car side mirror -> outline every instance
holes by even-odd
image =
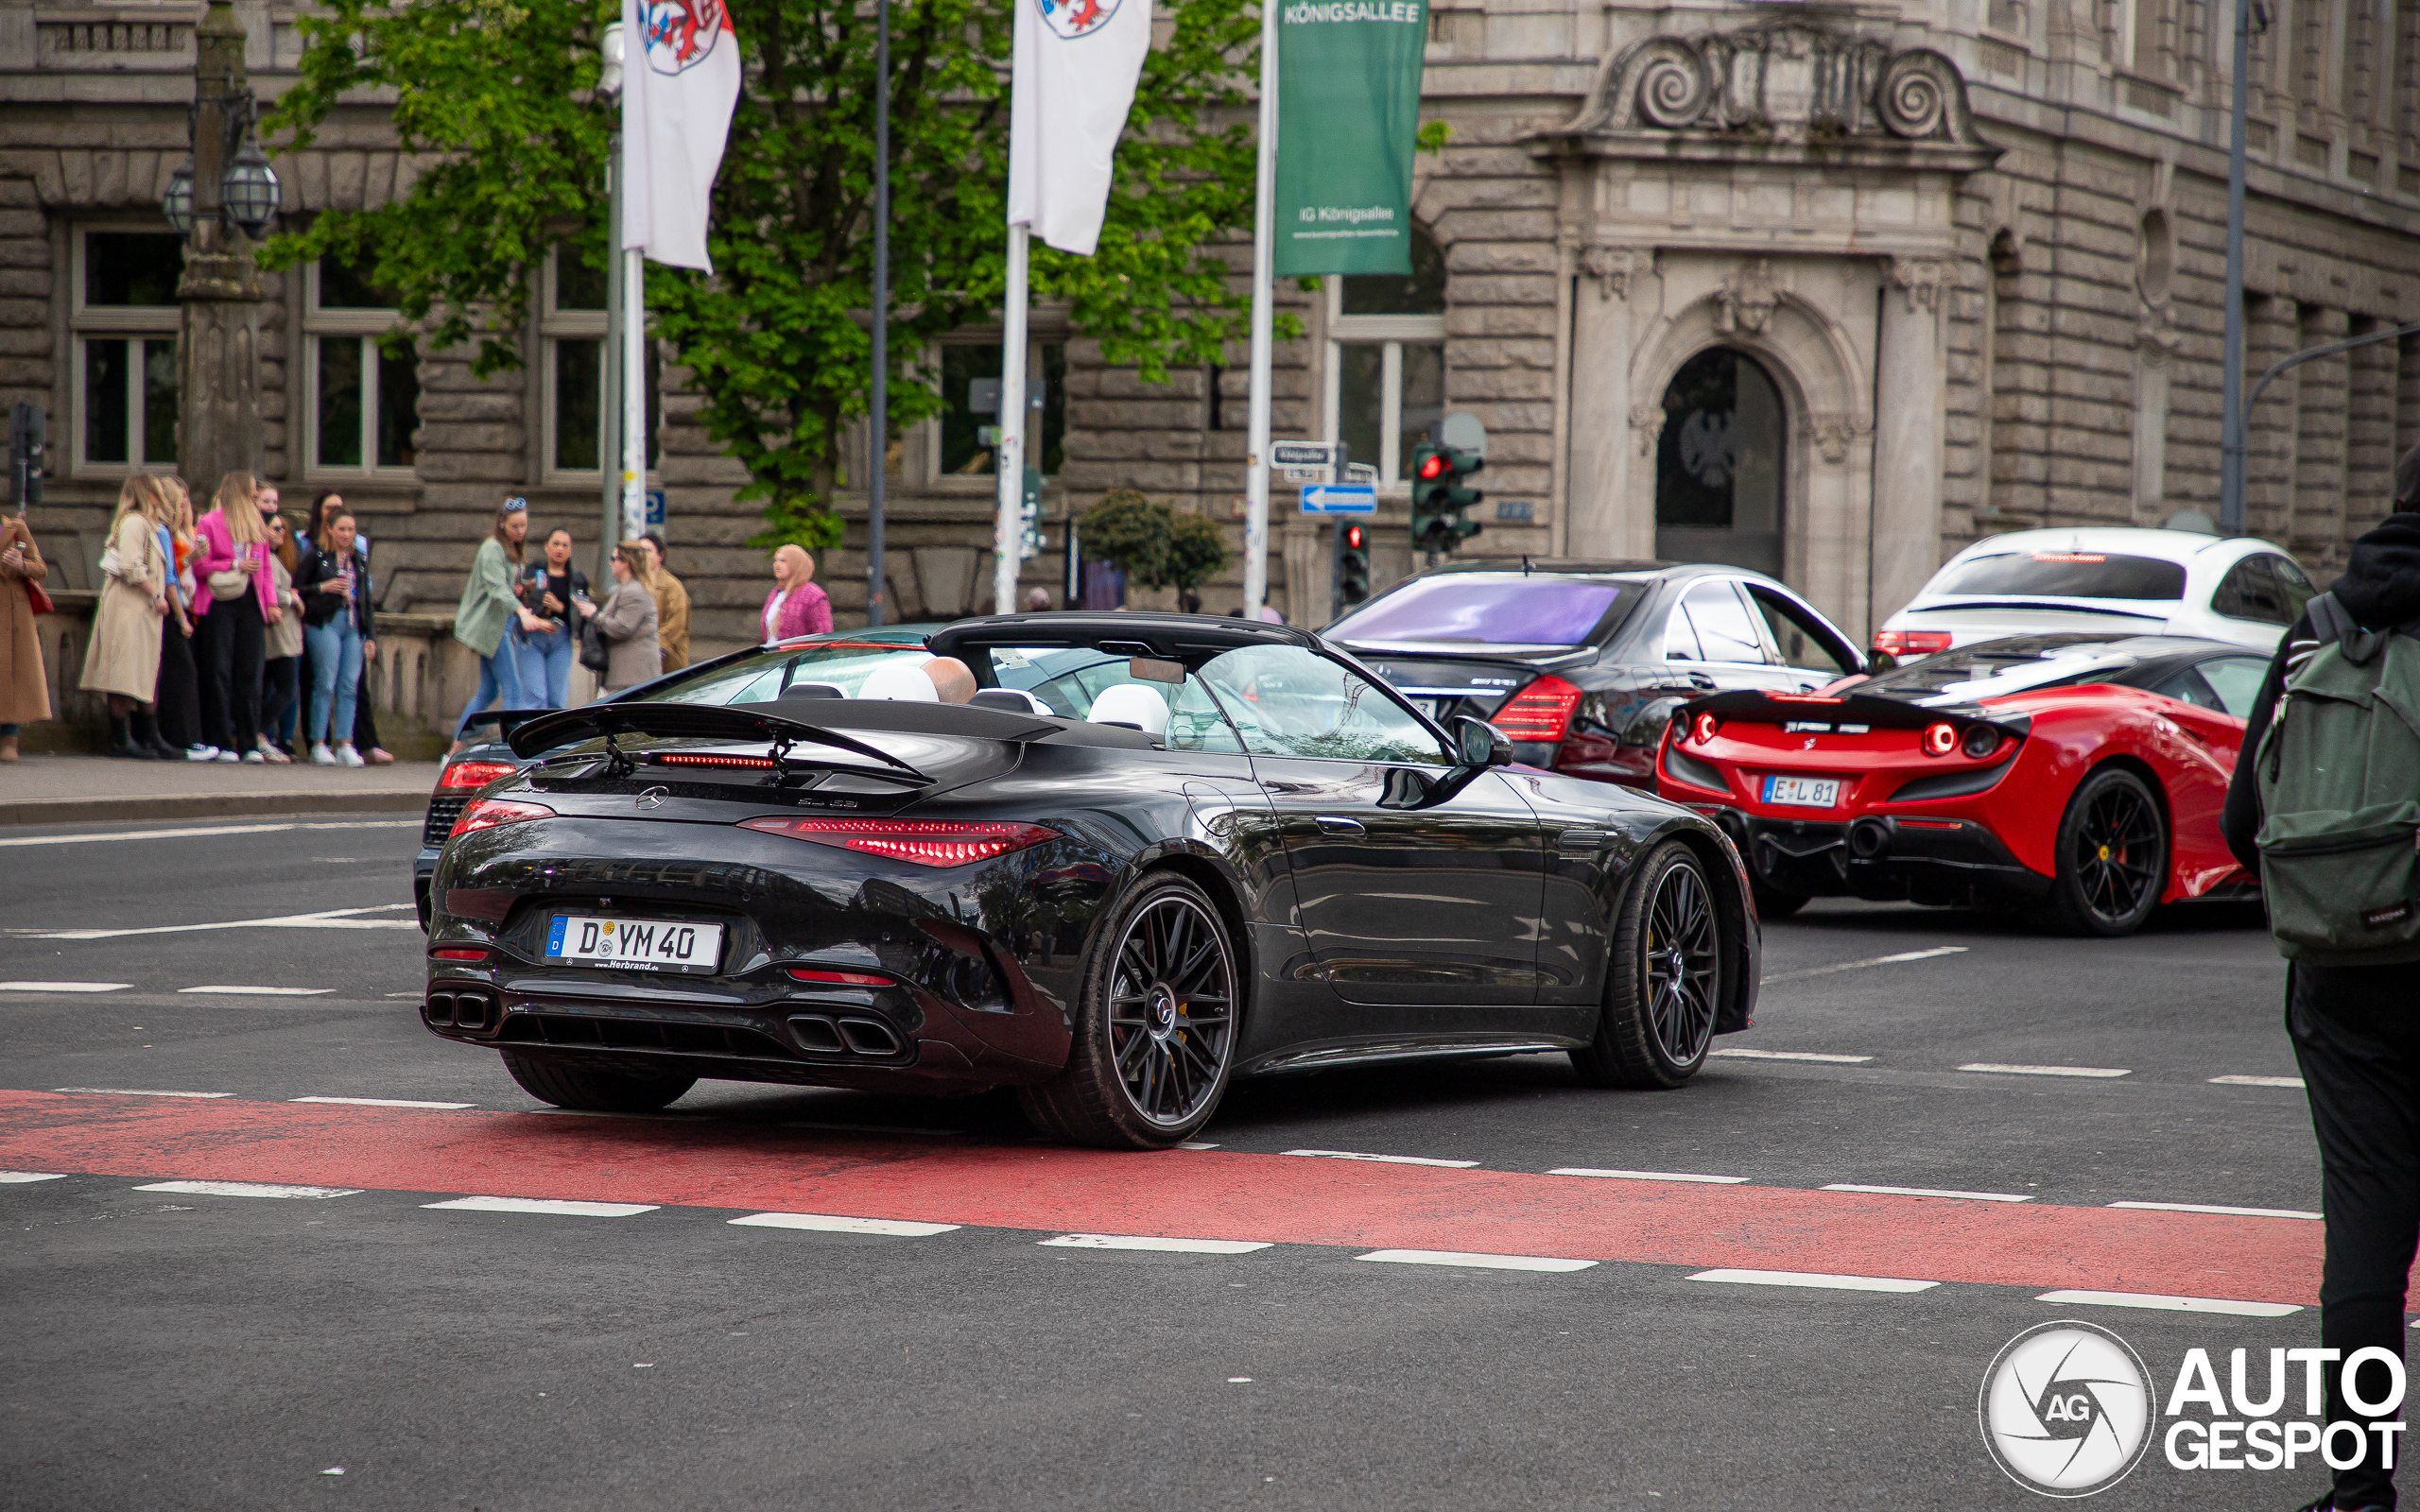
[[[1475,717],[1460,716],[1453,723],[1459,761],[1465,766],[1481,767],[1510,765],[1514,754],[1509,739],[1488,723]]]

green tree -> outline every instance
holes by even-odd
[[[1114,490],[1079,518],[1079,534],[1084,555],[1110,562],[1135,583],[1146,588],[1175,588],[1181,596],[1219,575],[1233,556],[1223,533],[1208,519],[1150,499],[1137,490]]]
[[[303,43],[298,79],[265,124],[305,146],[344,102],[371,90],[393,93],[395,133],[421,171],[389,205],[326,213],[264,249],[269,266],[339,256],[396,291],[403,319],[441,350],[471,345],[478,376],[518,367],[536,268],[558,242],[599,268],[606,254],[604,171],[618,108],[597,94],[597,38],[617,9],[597,0],[337,0],[296,22]],[[769,541],[837,541],[841,438],[869,403],[874,38],[872,9],[852,0],[729,0],[746,73],[714,199],[710,276],[649,265],[647,295],[657,331],[702,394],[704,427],[752,475],[742,496],[764,501]],[[1033,298],[1066,302],[1077,327],[1155,383],[1173,366],[1214,362],[1242,334],[1246,304],[1217,245],[1251,221],[1254,146],[1239,84],[1256,68],[1258,22],[1247,0],[1161,0],[1166,40],[1150,53],[1124,138],[1098,250],[1090,260],[1033,248]],[[1014,0],[896,0],[892,8],[891,423],[903,427],[942,410],[931,339],[998,307],[1004,284],[1008,48]]]

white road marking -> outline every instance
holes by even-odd
[[[1760,986],[1799,980],[1886,964],[1894,964],[1939,957],[1967,952],[1969,947],[1947,946],[1858,960],[1821,967],[1779,973],[1763,977]]]
[[[44,1173],[23,1171],[0,1171],[0,1184],[26,1184],[65,1178],[65,1173]]]
[[[728,1220],[731,1225],[817,1231],[907,1237],[925,1237],[954,1230],[958,1225],[777,1211],[756,1213]]]
[[[601,1202],[562,1199],[532,1199],[488,1196],[471,1196],[422,1205],[425,1209],[452,1210],[574,1216],[626,1217],[655,1210],[656,1205]]]
[[[453,1110],[472,1108],[478,1105],[467,1103],[332,1096],[306,1096],[288,1100],[293,1103],[322,1104],[388,1108]]]
[[[1382,1249],[1356,1256],[1360,1261],[1549,1273],[1568,1273],[1594,1267],[1599,1262],[1563,1258],[1407,1249]]]
[[[287,996],[300,997],[325,995],[334,989],[281,987],[233,985],[202,985],[178,989],[180,995]]]
[[[0,991],[11,991],[59,993],[98,993],[124,989],[131,985],[122,983],[84,982],[0,981]]]
[[[2256,1216],[2317,1221],[2322,1221],[2325,1215],[2320,1212],[2291,1210],[2140,1201],[2118,1201],[2107,1205],[2113,1208],[2147,1211],[2174,1211],[2236,1216]]]
[[[394,820],[354,823],[278,823],[255,825],[197,827],[185,829],[82,833],[0,839],[0,848],[23,847],[185,837],[204,837],[298,831],[319,831],[387,829],[420,829],[424,820]]]
[[[2303,1310],[2299,1305],[2144,1294],[2077,1290],[2056,1290],[2038,1295],[2035,1300],[2054,1303],[2110,1306],[2204,1314],[2217,1314],[2260,1317],[2284,1316]]]
[[[1729,1176],[1653,1172],[1610,1169],[1566,1167],[1551,1169],[1547,1174],[1561,1176],[1714,1184],[1740,1184],[1749,1181],[1749,1177]]]
[[[1725,1047],[1709,1051],[1710,1056],[1772,1060],[1835,1063],[1862,1063],[1871,1061],[1874,1057],[1870,1056],[1805,1052],[1770,1051],[1761,1049]]]
[[[2304,1089],[2304,1079],[2298,1076],[2235,1074],[2225,1074],[2207,1078],[2211,1085],[2246,1086]]]
[[[1237,1255],[1270,1247],[1270,1243],[1201,1239],[1077,1233],[1063,1235],[1038,1242],[1045,1246],[1119,1250]]]
[[[125,928],[85,928],[60,930],[11,929],[7,932],[15,936],[39,939],[91,940],[132,936],[252,928],[401,929],[419,929],[417,919],[379,919],[358,916],[415,909],[414,903],[405,902],[355,908],[331,909],[314,913],[194,924]]]
[[[1921,1189],[1893,1186],[1837,1183],[1824,1186],[1822,1190],[1847,1193],[1960,1199],[2014,1203],[2033,1200],[2031,1195],[1935,1189]]]
[[[134,1191],[274,1198],[321,1199],[359,1194],[361,1190],[314,1186],[269,1184],[209,1180],[172,1180],[135,1187]]]
[[[1748,1269],[1720,1268],[1696,1273],[1686,1278],[1690,1280],[1893,1293],[1913,1293],[1938,1286],[1939,1281],[1876,1277]]]
[[[235,1096],[231,1092],[153,1090],[87,1087],[61,1087],[51,1089],[54,1092],[71,1094],[125,1095],[213,1099]]]
[[[2128,1069],[1993,1063],[1968,1063],[1955,1068],[1962,1072],[2010,1074],[2043,1075],[2097,1078],[2115,1078],[2132,1074]]]
[[[1316,1149],[1297,1149],[1280,1152],[1286,1156],[1331,1159],[1449,1168],[1472,1168],[1480,1163],[1475,1160],[1455,1160],[1418,1157]]]

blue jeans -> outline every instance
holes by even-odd
[[[304,627],[309,650],[312,678],[306,737],[314,744],[329,742],[333,729],[336,742],[351,742],[362,656],[362,640],[357,624],[351,614],[339,614],[324,625]]]
[[[525,702],[518,707],[561,709],[566,707],[570,673],[577,645],[567,624],[547,634],[530,634],[516,626],[507,633],[517,659],[516,670]]]
[[[465,707],[461,723],[458,728],[457,740],[461,739],[474,715],[489,708],[492,702],[500,709],[509,710],[524,707],[514,648],[508,629],[506,637],[500,641],[495,654],[479,658],[480,674],[476,691]]]

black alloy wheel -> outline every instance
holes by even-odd
[[[647,1112],[658,1110],[677,1100],[694,1086],[697,1077],[678,1074],[655,1075],[587,1069],[532,1057],[508,1050],[501,1053],[507,1071],[523,1089],[540,1100],[557,1107],[589,1111]]]
[[[1726,954],[1719,902],[1702,865],[1685,844],[1671,841],[1647,856],[1616,916],[1607,973],[1606,999],[1593,1042],[1569,1054],[1582,1080],[1595,1086],[1651,1089],[1678,1088],[1703,1068],[1724,985]]]
[[[1019,1091],[1024,1110],[1042,1132],[1069,1142],[1115,1148],[1159,1148],[1175,1143],[1206,1124],[1230,1079],[1240,1007],[1236,948],[1217,909],[1199,886],[1180,875],[1160,872],[1132,893],[1098,936],[1084,979],[1068,1066],[1052,1081]]]
[[[2168,878],[2169,849],[2166,815],[2150,788],[2138,775],[2124,767],[2105,766],[2088,776],[2070,799],[2059,830],[2050,910],[2055,924],[2069,933],[2107,937],[2129,936],[2140,928],[2161,898]]]

